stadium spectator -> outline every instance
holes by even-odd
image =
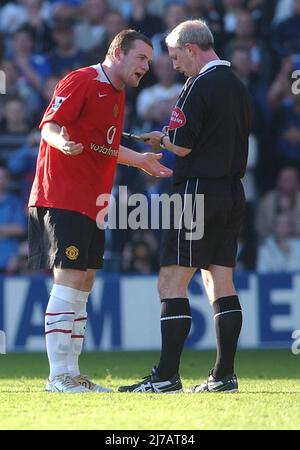
[[[175,104],[182,87],[182,84],[176,82],[176,73],[173,68],[171,60],[167,54],[162,54],[153,62],[153,72],[157,79],[157,83],[140,91],[137,100],[136,108],[138,117],[143,124],[143,131],[148,131],[154,129],[161,129],[169,119],[172,109]]]
[[[10,257],[10,258],[7,264],[5,274],[8,275],[18,275],[16,274],[25,275],[29,275],[37,272],[33,271],[28,268],[28,240],[26,240],[22,242],[18,245],[17,253]]]
[[[257,189],[265,190],[272,186],[274,178],[275,168],[271,167],[269,163],[271,157],[274,161],[274,151],[269,142],[271,138],[269,130],[270,126],[271,114],[269,106],[267,102],[268,87],[268,83],[260,79],[259,75],[252,72],[251,67],[250,51],[242,47],[234,49],[230,59],[232,63],[232,67],[236,74],[246,86],[252,96],[254,112],[251,132],[257,141],[257,160],[255,170],[255,180],[257,184]]]
[[[5,100],[3,115],[4,127],[2,132],[0,135],[0,157],[4,159],[11,155],[13,151],[20,147],[24,142],[29,131],[29,122],[25,103],[20,98],[16,97],[6,97]]]
[[[162,31],[153,35],[152,39],[153,49],[153,59],[156,60],[161,53],[167,53],[167,48],[165,43],[165,39],[169,32],[174,28],[180,23],[187,19],[187,10],[185,5],[176,2],[172,2],[167,4],[164,10],[163,16],[164,20],[164,26]]]
[[[26,105],[27,110],[30,115],[35,113],[39,110],[40,106],[40,100],[39,96],[32,86],[19,74],[17,66],[13,60],[2,60],[0,65],[0,69],[5,73],[5,83],[6,95],[10,97],[20,97]]]
[[[83,16],[81,20],[77,22],[74,28],[75,36],[75,45],[77,49],[86,52],[90,51],[97,46],[100,45],[103,39],[105,31],[105,27],[104,22],[108,11],[107,0],[86,0],[83,4]]]
[[[242,80],[252,95],[257,107],[259,107],[261,112],[264,116],[265,120],[269,120],[270,116],[270,112],[267,103],[268,85],[253,68],[253,64],[251,58],[251,51],[244,47],[234,47],[230,56],[230,60],[233,68],[238,77]]]
[[[87,55],[86,59],[86,63],[93,65],[98,61],[103,59],[106,54],[110,44],[115,36],[122,30],[127,27],[124,18],[121,13],[116,10],[111,10],[107,12],[104,21],[104,33],[102,41],[100,45],[96,47],[90,52]]]
[[[281,106],[274,121],[276,142],[276,147],[281,166],[290,165],[300,169],[300,95],[294,95],[286,101],[282,102]]]
[[[280,69],[269,89],[267,97],[268,102],[271,109],[273,113],[277,113],[283,103],[289,103],[292,96],[291,85],[291,78],[292,72],[294,68],[293,60],[292,56],[287,56],[282,59]]]
[[[242,11],[243,11],[243,6],[244,1],[242,0],[221,0],[221,4],[223,9],[223,21],[224,31],[226,35],[225,40],[227,37],[227,39],[233,36],[236,31],[238,14]]]
[[[259,76],[261,80],[269,81],[271,76],[271,56],[268,48],[260,38],[256,24],[251,14],[247,11],[241,11],[237,13],[237,22],[234,36],[227,44],[224,49],[224,56],[229,58],[235,48],[243,48],[249,51],[251,62],[251,72]]]
[[[265,239],[265,240],[260,246],[258,250],[257,271],[261,273],[283,272],[296,271],[300,271],[300,238],[293,236],[291,220],[289,215],[285,213],[281,213],[276,216],[274,224],[274,233]]]
[[[272,41],[274,50],[278,58],[281,59],[286,56],[293,54],[300,54],[300,0],[294,0],[293,5],[293,16],[279,23],[273,32],[273,37]]]
[[[7,167],[11,174],[14,178],[17,183],[21,191],[24,205],[28,203],[29,195],[30,190],[33,182],[35,171],[40,138],[40,133],[35,127],[28,135],[25,143],[19,148],[7,159]]]
[[[198,19],[200,18],[206,22],[212,31],[214,35],[215,41],[215,47],[217,51],[221,50],[224,43],[224,35],[223,28],[222,17],[219,10],[221,8],[217,8],[217,2],[214,0],[186,0],[183,2],[186,6],[187,10],[187,17],[190,19]]]
[[[131,240],[127,243],[125,245],[122,257],[122,272],[132,273],[149,274],[157,271],[159,267],[158,252],[158,243],[154,233],[150,230],[139,230],[132,233]]]
[[[264,238],[274,233],[274,225],[278,214],[285,213],[289,215],[291,221],[292,231],[293,235],[300,236],[300,195],[299,172],[294,168],[289,167],[282,169],[278,176],[276,186],[272,191],[266,193],[261,199],[258,206],[256,220],[256,229],[260,238]]]
[[[293,14],[293,10],[294,0],[275,0],[276,4],[274,10],[274,15],[272,23],[275,26],[287,19],[291,17]]]
[[[56,20],[71,20],[80,19],[83,13],[85,0],[52,0],[53,6],[53,15]]]
[[[50,75],[45,79],[41,96],[41,105],[42,109],[40,113],[40,117],[42,116],[42,112],[49,103],[52,98],[55,87],[61,79],[56,75]]]
[[[13,58],[21,76],[38,92],[40,92],[44,80],[50,73],[50,67],[48,59],[46,55],[42,53],[35,53],[33,47],[34,43],[32,33],[27,25],[15,31],[12,42],[12,53],[8,55],[9,58]]]
[[[43,5],[48,2],[45,2],[42,0],[21,0],[25,8],[27,18],[26,19],[26,24],[31,32],[33,39],[33,48],[34,52],[38,53],[45,52],[49,51],[54,45],[51,35],[49,24],[51,17],[51,10],[47,8],[43,10]]]
[[[7,170],[4,166],[0,166],[0,272],[5,272],[8,263],[11,257],[17,254],[19,242],[19,239],[24,236],[26,232],[24,212],[20,199],[16,196],[9,193],[10,176]]]
[[[255,228],[255,208],[258,194],[255,177],[255,170],[258,160],[258,153],[259,151],[257,139],[254,134],[250,134],[249,139],[249,146],[247,166],[245,175],[242,181],[244,187],[246,202],[245,216],[239,241],[238,264],[239,269],[251,270],[255,270],[257,239]]]
[[[8,35],[13,35],[19,28],[28,23],[33,21],[33,18],[41,17],[43,21],[47,22],[51,20],[52,12],[51,4],[47,1],[43,1],[41,7],[37,4],[41,2],[38,0],[18,0],[16,1],[12,1],[3,6],[1,11],[0,18],[0,31]]]
[[[85,57],[84,53],[76,49],[72,22],[68,20],[59,20],[54,23],[52,27],[52,34],[55,46],[49,54],[49,62],[51,69],[51,74],[61,77],[74,70],[84,65],[85,61]]]
[[[148,11],[149,0],[131,0],[131,11],[130,15],[127,20],[129,27],[140,31],[149,37],[151,37],[155,34],[163,30],[163,23],[161,17],[153,14]]]

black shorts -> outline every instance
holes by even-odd
[[[84,215],[78,212],[60,209],[43,207],[29,207],[29,214],[28,232],[29,244],[29,267],[34,270],[49,268],[61,268],[81,270],[102,268],[103,264],[104,244],[104,231],[98,228],[95,221]]]
[[[229,181],[222,194],[204,193],[204,217],[203,222],[204,226],[203,235],[200,239],[191,239],[190,227],[186,227],[184,205],[185,194],[190,194],[192,198],[192,205],[194,205],[195,194],[200,194],[204,192],[201,189],[201,180],[194,178],[188,180],[184,183],[176,185],[174,187],[173,193],[179,193],[182,197],[182,203],[183,207],[180,216],[181,226],[172,226],[170,230],[164,230],[162,238],[160,266],[176,265],[206,269],[212,264],[228,267],[235,267],[236,261],[238,238],[243,220],[245,209],[245,199],[243,186],[240,180]],[[198,226],[199,218],[196,214],[195,205],[191,214],[194,222],[197,219]],[[171,223],[175,218],[171,216]],[[178,214],[176,220],[178,223]]]

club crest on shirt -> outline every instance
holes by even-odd
[[[119,108],[117,104],[115,104],[113,110],[113,114],[116,119],[119,113]]]
[[[65,252],[68,259],[72,261],[77,260],[77,259],[79,255],[79,249],[75,246],[71,246],[67,247]]]
[[[52,104],[52,109],[55,111],[57,111],[60,107],[62,103],[66,100],[66,97],[64,97],[56,96]]]
[[[169,124],[169,130],[171,130],[179,128],[185,125],[186,123],[186,118],[184,113],[179,107],[175,107],[172,112]]]

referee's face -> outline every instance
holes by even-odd
[[[192,54],[187,47],[180,48],[178,47],[173,48],[168,46],[169,55],[173,63],[174,69],[184,74],[185,76],[190,77],[196,75],[199,71],[197,66],[196,61]]]
[[[120,61],[121,61],[121,76],[123,81],[126,86],[137,87],[140,81],[144,75],[148,72],[152,57],[152,48],[143,41],[139,40],[135,40],[133,45],[130,49],[126,54],[122,53]]]

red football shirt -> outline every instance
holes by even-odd
[[[38,206],[58,208],[80,212],[95,220],[99,209],[96,205],[97,197],[101,194],[110,194],[112,187],[122,131],[125,95],[124,90],[119,91],[114,88],[105,74],[100,64],[94,66],[82,68],[72,72],[59,82],[55,89],[52,100],[47,109],[40,124],[41,129],[46,122],[53,121],[60,125],[66,127],[71,140],[83,144],[84,148],[83,152],[76,156],[70,156],[49,145],[42,138],[40,145],[35,176],[29,200],[29,206]]]

